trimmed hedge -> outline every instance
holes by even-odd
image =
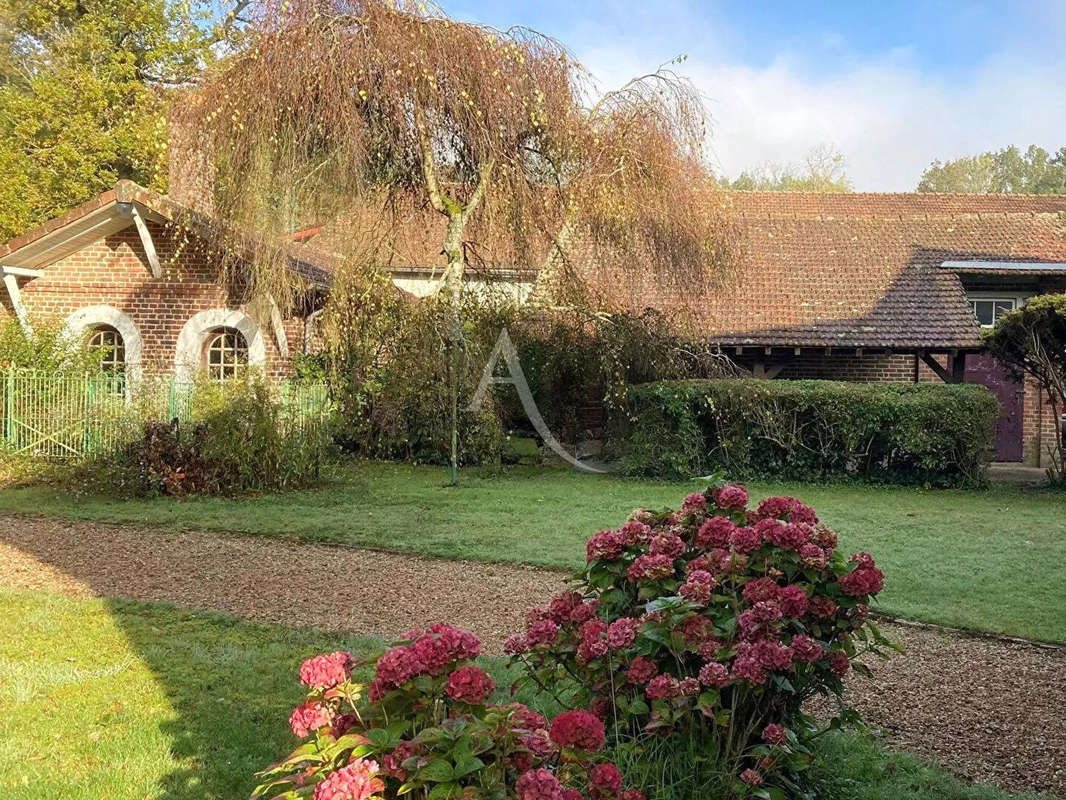
[[[721,380],[659,382],[631,387],[628,398],[628,427],[621,435],[623,473],[633,476],[687,478],[723,469],[731,478],[771,477],[809,480],[853,477],[882,482],[950,487],[982,486],[994,448],[994,428],[1001,407],[986,387],[966,384],[873,384],[821,381]]]

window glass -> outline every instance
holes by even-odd
[[[88,341],[88,347],[95,349],[99,348],[104,354],[100,363],[101,372],[111,373],[123,371],[125,367],[125,353],[124,342],[120,333],[114,328],[107,326],[102,326],[91,331]]]
[[[975,318],[979,325],[983,327],[992,327],[1003,314],[1014,309],[1017,302],[1012,298],[1002,299],[971,299],[971,304]]]
[[[206,348],[206,363],[209,375],[214,380],[221,380],[236,377],[247,364],[248,358],[247,346],[243,337],[238,331],[224,330],[215,333],[209,338]]]

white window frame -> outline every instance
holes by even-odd
[[[993,325],[982,325],[977,321],[976,310],[973,305],[978,301],[991,302],[1006,302],[1011,304],[1011,311],[1023,306],[1030,295],[1026,294],[1019,294],[990,291],[967,292],[967,299],[971,306],[975,322],[982,328],[988,329],[994,326],[995,320],[993,320]]]

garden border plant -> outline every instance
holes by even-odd
[[[366,800],[371,797],[509,797],[532,800],[637,800],[648,790],[657,798],[699,797],[714,789],[726,797],[779,800],[808,788],[803,775],[815,759],[810,743],[825,732],[862,722],[843,700],[843,679],[850,669],[870,674],[860,658],[869,652],[885,658],[892,646],[868,618],[870,600],[883,588],[884,576],[867,553],[845,559],[837,550],[837,537],[808,506],[790,497],[770,497],[749,511],[747,492],[739,485],[719,485],[687,497],[681,511],[636,511],[620,529],[599,532],[587,542],[588,563],[568,589],[530,612],[526,631],[511,637],[504,648],[522,672],[510,691],[534,690],[565,710],[550,723],[521,704],[488,705],[496,686],[474,662],[481,648],[475,636],[443,624],[411,632],[377,658],[369,686],[355,682],[350,655],[335,652],[306,661],[300,679],[310,689],[307,702],[295,709],[289,722],[298,737],[316,736],[265,772],[254,797],[314,796],[314,800]],[[824,724],[805,714],[802,703],[818,694],[834,699],[838,712]],[[623,773],[643,781],[654,771],[657,783],[622,792]]]

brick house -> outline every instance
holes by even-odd
[[[737,224],[741,262],[737,272],[699,301],[698,330],[754,376],[766,378],[818,378],[864,381],[968,381],[988,385],[1004,405],[997,436],[997,458],[1039,464],[1056,426],[1036,385],[1014,383],[982,350],[980,329],[1033,294],[1066,290],[1066,196],[723,192],[721,212]],[[173,222],[186,208],[125,181],[112,190],[0,247],[5,289],[0,295],[0,315],[61,320],[73,334],[120,347],[126,373],[188,376],[200,369],[220,377],[245,362],[279,378],[291,374],[291,356],[311,343],[314,316],[329,288],[329,226],[302,231],[286,252],[292,267],[306,281],[306,301],[284,317],[275,306],[251,307],[220,280],[220,271],[206,249]],[[434,291],[441,273],[434,232],[443,219],[423,219],[394,244],[393,282],[417,297]],[[671,307],[671,294],[649,276],[621,277],[607,265],[587,263],[580,266],[616,303],[637,310]],[[509,285],[520,301],[534,289],[536,273],[522,265],[496,264],[491,252],[473,280]]]

